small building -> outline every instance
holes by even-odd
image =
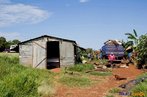
[[[74,65],[76,60],[75,55],[76,57],[76,51],[77,43],[75,41],[61,38],[45,35],[43,36],[42,36],[35,38],[19,43],[19,50],[20,64],[22,64],[29,67],[39,68],[48,69],[57,68],[67,66]]]

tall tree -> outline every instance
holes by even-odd
[[[11,41],[7,41],[5,44],[5,48],[8,49],[9,49],[12,44],[13,46],[13,42]]]
[[[21,42],[17,39],[15,39],[11,42],[14,44],[17,44]]]

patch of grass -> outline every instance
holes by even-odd
[[[140,97],[147,97],[147,81],[142,83],[141,83],[133,88],[131,93],[132,93],[131,97],[139,97],[139,95],[144,95]]]
[[[79,64],[75,65],[71,67],[68,68],[69,71],[84,72],[85,71],[94,69],[94,66],[90,64]]]
[[[106,95],[106,97],[115,97],[112,95]]]
[[[71,87],[83,87],[91,85],[91,80],[89,78],[78,76],[69,76],[65,75],[61,77],[59,81],[64,84]]]
[[[143,82],[142,82],[134,87],[131,91],[132,95],[129,97],[138,97],[139,97],[140,94],[141,95],[142,95],[144,96],[140,96],[141,97],[147,97],[147,79]],[[146,77],[147,77],[147,73],[145,73],[141,75],[137,78]],[[138,95],[138,96],[135,96],[137,95]]]
[[[138,76],[138,78],[147,77],[147,72],[145,73],[141,74],[143,75]]]
[[[120,89],[116,88],[114,88],[110,90],[109,93],[113,93],[113,94],[121,92],[120,91]]]
[[[89,73],[92,75],[99,76],[109,76],[113,74],[110,72],[102,72],[94,71]]]
[[[46,87],[47,85],[47,89],[51,88],[53,84],[54,77],[54,73],[51,72],[47,70],[43,70],[30,68],[25,67],[19,64],[18,56],[13,56],[1,55],[0,53],[0,97],[37,97],[41,95],[41,94],[38,89],[38,88],[43,85],[41,84],[44,80],[46,82],[45,85]],[[48,91],[47,96],[51,95],[52,91]],[[45,94],[45,91],[44,92]]]

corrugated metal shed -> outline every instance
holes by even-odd
[[[67,66],[75,64],[75,51],[76,45],[77,45],[75,41],[61,38],[45,35],[43,36],[42,36],[25,41],[20,43],[19,46],[19,50],[20,64],[21,64],[32,67],[37,68],[47,68],[49,69],[59,67]]]

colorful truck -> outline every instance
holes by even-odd
[[[115,56],[117,60],[118,58],[118,60],[123,58],[124,54],[124,50],[125,50],[120,41],[114,40],[109,40],[105,42],[104,45],[101,50],[102,52],[102,53],[103,58],[108,58],[108,54],[109,56],[112,52]]]

